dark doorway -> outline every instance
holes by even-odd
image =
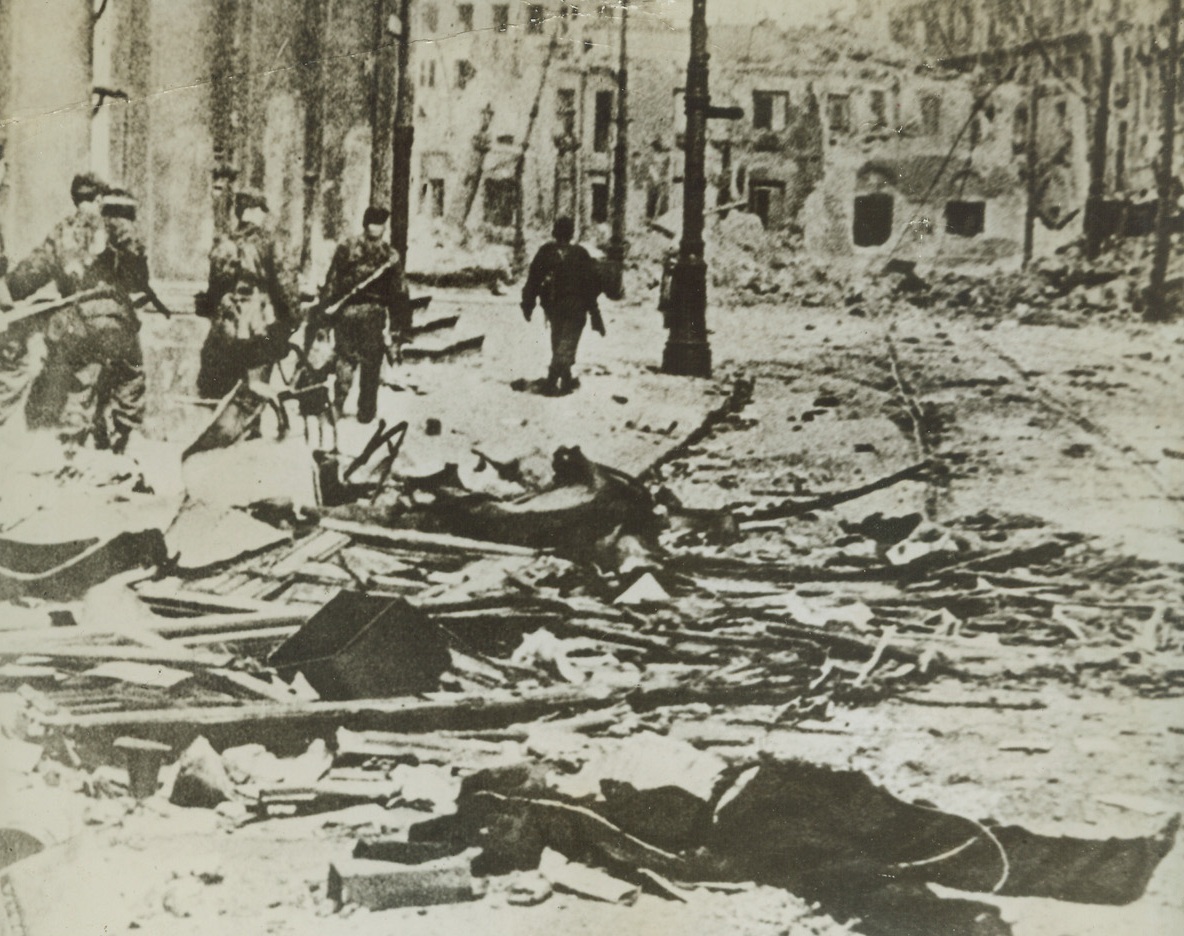
[[[884,245],[892,235],[894,214],[894,199],[891,194],[876,192],[855,197],[852,233],[854,244],[863,247]]]
[[[598,91],[595,96],[594,135],[594,151],[599,152],[608,152],[609,146],[613,107],[613,91]]]
[[[764,227],[776,226],[780,222],[784,192],[784,184],[775,182],[763,182],[752,181],[749,186],[748,197],[748,210],[759,217]]]
[[[514,225],[514,220],[517,188],[514,179],[487,179],[484,188],[484,219],[487,224],[502,227],[508,227]]]
[[[974,237],[983,233],[985,222],[985,203],[981,201],[965,201],[955,200],[946,203],[945,212],[946,232],[952,235],[963,237]]]
[[[594,182],[591,186],[591,218],[593,222],[598,224],[607,222],[609,218],[609,185],[605,182]]]

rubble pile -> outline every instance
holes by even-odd
[[[898,301],[919,307],[940,309],[945,314],[978,318],[989,324],[1004,318],[1013,318],[1022,325],[1075,327],[1084,316],[1092,321],[1127,320],[1142,312],[1142,295],[1149,281],[1153,244],[1149,237],[1123,239],[1112,243],[1109,250],[1096,259],[1085,258],[1081,244],[1073,244],[1051,257],[1038,257],[1027,270],[974,275],[951,270],[918,272],[914,264],[894,260],[847,292],[842,300],[853,314],[885,311]],[[1184,269],[1174,262],[1169,266],[1168,289],[1175,295],[1184,285]]]
[[[122,518],[104,536],[64,544],[25,541],[16,511],[0,548],[0,581],[11,610],[0,633],[0,737],[20,790],[60,794],[88,817],[68,836],[74,856],[98,840],[110,856],[131,850],[146,860],[143,901],[118,906],[111,918],[151,928],[155,917],[217,917],[226,890],[254,899],[218,869],[175,870],[176,839],[144,836],[135,823],[203,822],[203,836],[272,856],[291,828],[306,829],[310,848],[303,896],[277,898],[290,913],[307,916],[470,904],[539,908],[571,898],[619,907],[656,901],[701,908],[722,893],[741,903],[779,891],[776,907],[814,933],[838,932],[831,916],[873,934],[899,932],[903,920],[925,919],[933,936],[984,920],[1009,931],[988,904],[935,896],[933,882],[967,892],[1121,904],[1137,898],[1175,839],[1176,819],[1127,838],[1048,838],[1022,828],[903,802],[859,770],[839,770],[767,752],[770,730],[827,731],[836,714],[914,692],[939,678],[981,688],[1024,678],[1120,681],[1141,694],[1177,696],[1184,691],[1184,637],[1179,576],[1158,565],[1116,560],[1034,519],[980,514],[950,523],[876,512],[799,537],[794,524],[898,483],[932,479],[936,466],[927,461],[847,491],[788,493],[712,510],[688,509],[656,481],[703,436],[740,419],[753,387],[743,383],[710,419],[639,479],[590,460],[577,448],[556,449],[548,476],[480,453],[425,476],[400,471],[406,424],[380,425],[354,458],[241,432],[203,433],[184,460],[181,497],[160,473],[122,463],[69,474],[90,493],[108,486]],[[34,900],[57,835],[0,828],[12,866],[3,873],[14,907]]]

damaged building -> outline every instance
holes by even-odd
[[[62,2],[4,10],[1,105],[14,118],[7,130],[10,185],[0,206],[11,251],[19,257],[66,207],[69,175],[85,166],[121,182],[139,197],[156,276],[188,281],[204,276],[208,244],[229,221],[228,192],[249,183],[265,192],[285,247],[307,273],[323,272],[333,243],[354,230],[365,204],[389,202],[398,20],[390,0],[275,0],[246,4],[225,0],[114,0],[94,10]],[[414,83],[415,146],[411,169],[411,269],[453,261],[457,245],[500,245],[505,259],[546,235],[555,216],[571,214],[587,243],[607,243],[614,210],[614,152],[622,126],[627,128],[626,228],[632,233],[680,207],[687,33],[685,9],[667,4],[480,3],[424,2],[411,5],[409,79]],[[709,206],[739,206],[775,230],[804,232],[806,249],[829,255],[873,256],[892,250],[921,259],[949,261],[1019,256],[1024,243],[1024,87],[1006,81],[984,96],[984,76],[916,65],[915,56],[854,39],[841,27],[791,31],[766,23],[712,26],[712,100],[744,109],[740,120],[712,122],[708,159]],[[1066,164],[1041,193],[1054,247],[1087,187],[1086,113],[1078,101],[1041,101],[1057,120],[1040,120],[1041,152]],[[1133,149],[1143,132],[1116,121],[1113,134],[1126,133],[1133,158],[1113,168],[1120,182],[1142,178]],[[34,36],[48,32],[68,38],[44,54]],[[627,80],[626,114],[619,89],[622,66]]]
[[[760,29],[718,28],[711,34],[729,64],[715,73],[713,98],[745,107],[746,119],[729,124],[714,139],[721,171],[720,201],[737,196],[769,227],[801,229],[807,249],[824,254],[872,257],[887,252],[916,259],[951,262],[1018,255],[1022,242],[1022,192],[1005,128],[995,126],[994,108],[976,108],[978,91],[973,82],[952,71],[917,68],[906,53],[856,42],[840,29],[786,32],[764,23]]]
[[[1033,182],[1030,197],[1039,235],[1060,228],[1100,241],[1111,234],[1149,234],[1155,213],[1155,165],[1162,139],[1161,62],[1166,44],[1166,27],[1157,21],[1161,12],[1156,5],[1115,0],[1046,0],[1024,5],[986,0],[956,4],[925,1],[879,5],[878,10],[893,40],[963,73],[976,75],[983,87],[1000,90],[1020,81],[1027,91],[1022,99],[1000,99],[995,91],[996,106],[1012,126],[1016,158],[1032,168]],[[1029,139],[1036,141],[1029,157]]]

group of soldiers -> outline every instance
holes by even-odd
[[[9,269],[0,240],[0,313],[8,313],[52,282],[61,297],[23,314],[0,315],[0,422],[24,395],[26,424],[31,428],[56,428],[63,439],[121,451],[142,424],[145,399],[144,360],[136,310],[145,300],[168,313],[152,289],[144,241],[138,232],[135,199],[92,174],[81,174],[70,185],[74,208],[29,255]],[[363,423],[375,419],[382,366],[392,339],[398,342],[409,328],[410,311],[400,257],[385,235],[389,212],[376,206],[366,209],[361,233],[338,245],[317,302],[302,307],[295,277],[267,224],[268,206],[262,193],[240,189],[234,197],[235,230],[216,239],[210,253],[208,289],[197,296],[196,311],[211,321],[201,352],[197,388],[200,396],[217,400],[243,386],[267,387],[272,367],[295,352],[302,361],[304,384],[333,389],[328,405],[340,416],[356,374],[359,383],[357,417]],[[573,239],[571,219],[558,219],[554,240],[541,248],[531,264],[521,303],[527,321],[540,300],[551,329],[552,360],[542,392],[559,395],[573,390],[572,364],[587,319],[602,334],[595,263]],[[38,329],[45,339],[45,357],[30,382],[29,337]],[[295,346],[292,339],[303,323],[304,342]]]
[[[23,396],[25,421],[29,428],[56,428],[62,439],[122,451],[142,423],[145,399],[144,361],[136,309],[146,300],[168,313],[151,287],[146,249],[137,227],[135,199],[90,173],[76,176],[70,187],[74,208],[27,257],[10,267],[0,241],[0,314],[0,362],[0,420],[6,419]],[[301,304],[295,276],[267,225],[268,204],[258,191],[240,190],[234,196],[235,230],[216,239],[209,256],[209,288],[198,296],[197,312],[211,321],[201,352],[197,386],[200,397],[218,400],[242,385],[265,386],[273,366],[294,352],[306,361],[315,342],[328,336],[332,348],[328,368],[335,410],[340,414],[357,370],[361,371],[357,417],[364,423],[375,418],[381,366],[388,346],[387,330],[406,328],[400,311],[407,306],[399,256],[384,235],[389,212],[372,206],[365,213],[362,233],[338,246],[319,300],[306,309]],[[22,303],[52,283],[61,298],[20,312]],[[43,335],[46,353],[38,368],[29,358],[29,341],[36,330]],[[291,342],[302,322],[306,325],[303,349]]]

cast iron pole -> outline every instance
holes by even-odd
[[[693,0],[691,24],[691,49],[688,63],[685,102],[686,116],[683,227],[678,260],[671,274],[669,333],[663,356],[662,370],[670,374],[690,376],[710,376],[712,365],[706,325],[706,291],[707,269],[704,257],[705,161],[706,135],[709,101],[706,0]]]
[[[622,0],[621,13],[616,131],[613,168],[613,211],[611,237],[608,253],[611,274],[606,293],[613,299],[622,298],[624,293],[623,273],[628,247],[627,239],[628,167],[628,72],[627,49],[628,0]]]
[[[1161,118],[1162,137],[1157,172],[1157,188],[1158,204],[1155,228],[1155,242],[1150,282],[1146,295],[1144,319],[1149,322],[1163,322],[1170,317],[1165,290],[1165,285],[1171,242],[1174,147],[1176,120],[1177,87],[1179,72],[1179,30],[1181,14],[1181,0],[1169,0],[1169,29],[1166,59],[1160,53],[1160,64],[1162,80]]]
[[[391,134],[392,152],[391,218],[390,225],[392,246],[399,252],[405,267],[408,243],[412,157],[414,137],[414,85],[409,74],[409,47],[411,24],[411,0],[399,0],[399,31],[397,39],[397,94],[393,129]]]

